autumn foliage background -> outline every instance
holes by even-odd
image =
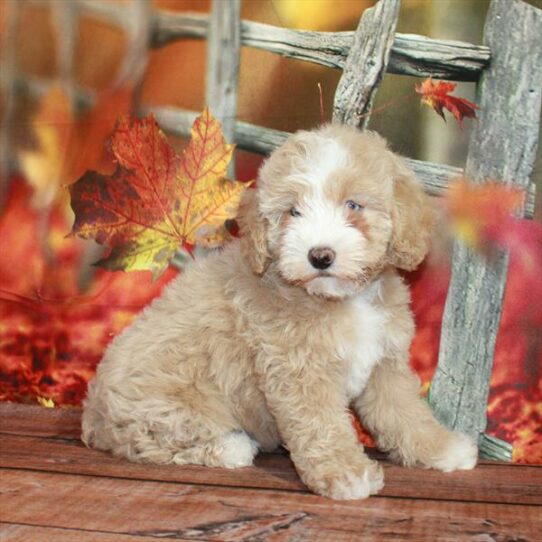
[[[89,266],[104,254],[97,244],[68,236],[73,220],[66,188],[90,168],[109,175],[115,166],[107,141],[119,115],[131,111],[134,93],[145,104],[176,106],[199,111],[204,107],[205,42],[192,41],[176,43],[150,53],[141,84],[128,76],[118,79],[127,45],[120,31],[89,18],[81,21],[75,46],[73,83],[97,92],[96,106],[78,112],[59,81],[58,56],[63,37],[56,31],[49,9],[53,2],[21,8],[19,25],[26,30],[16,35],[17,71],[26,76],[56,82],[39,99],[27,92],[20,92],[10,122],[10,159],[16,159],[16,173],[1,178],[0,249],[0,400],[40,403],[49,406],[79,405],[106,345],[178,272],[172,267],[154,283],[149,272],[109,272]],[[531,269],[520,253],[511,268],[491,387],[488,432],[513,443],[515,461],[542,462],[542,278],[536,272],[542,257],[534,252]],[[242,56],[238,119],[288,131],[313,127],[321,121],[317,83],[322,83],[325,115],[329,118],[334,88],[340,75],[337,71],[284,59],[244,48]],[[390,139],[395,150],[412,157],[463,166],[470,120],[463,130],[451,120],[446,124],[428,109],[421,109],[414,89],[419,80],[387,75],[375,106],[391,101],[396,103],[373,117],[371,125]],[[437,360],[441,318],[449,276],[446,239],[421,269],[407,278],[411,283],[418,330],[412,349],[412,362],[427,389]],[[307,10],[296,0],[245,2],[242,17],[283,26],[319,30],[345,30],[354,28],[363,8],[374,3],[368,0],[358,2],[321,0]],[[435,11],[434,2],[405,0],[398,30],[479,43],[487,2],[461,3],[461,11],[446,1],[448,11]],[[237,150],[237,178],[244,181],[254,179],[261,157]],[[208,11],[208,1],[160,0],[154,6],[174,10]],[[536,234],[519,236],[527,255],[537,248]],[[0,38],[5,38],[7,3],[0,3]],[[457,88],[460,94],[474,101],[474,85],[462,84]],[[184,148],[186,141],[172,140],[178,152]],[[7,105],[3,96],[2,113]],[[461,199],[468,207],[468,196]]]

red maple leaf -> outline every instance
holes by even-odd
[[[443,110],[448,109],[463,128],[463,118],[476,118],[476,109],[479,109],[477,105],[463,98],[452,96],[449,93],[453,92],[456,87],[455,83],[441,81],[437,83],[433,82],[432,78],[428,78],[422,82],[419,86],[416,86],[416,92],[422,95],[421,102],[431,107],[446,121]]]

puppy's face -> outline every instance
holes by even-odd
[[[331,298],[343,298],[361,291],[391,261],[390,252],[398,219],[397,207],[394,197],[396,179],[402,174],[394,156],[386,147],[384,140],[375,134],[363,133],[348,127],[329,126],[317,131],[296,133],[267,160],[260,172],[257,193],[250,195],[258,209],[255,217],[241,222],[245,235],[254,237],[258,229],[262,230],[263,239],[258,243],[251,243],[248,250],[264,249],[264,266],[273,261],[283,281],[304,288],[308,294]]]

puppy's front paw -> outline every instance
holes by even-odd
[[[343,500],[364,499],[371,495],[378,493],[384,487],[384,479],[382,467],[378,463],[367,461],[360,467],[356,469],[337,465],[336,468],[328,466],[324,469],[320,467],[317,468],[307,476],[303,478],[307,484],[314,492],[327,497],[338,500]]]
[[[450,472],[456,470],[470,470],[476,466],[478,455],[478,449],[476,443],[468,436],[458,432],[450,432],[445,443],[436,454],[432,457],[427,466],[446,472]]]

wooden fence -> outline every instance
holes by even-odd
[[[410,159],[409,163],[431,196],[444,194],[451,179],[463,174],[478,184],[489,178],[517,185],[527,192],[524,216],[532,217],[534,210],[534,188],[530,180],[536,154],[542,91],[542,12],[520,0],[492,0],[486,22],[483,46],[395,33],[401,0],[382,0],[362,14],[357,30],[348,32],[313,32],[288,29],[240,19],[240,0],[213,0],[211,14],[174,13],[153,9],[148,0],[135,0],[122,4],[93,0],[74,0],[54,4],[54,16],[63,40],[58,52],[61,79],[75,103],[92,103],[94,95],[86,89],[77,88],[72,79],[77,18],[82,15],[94,17],[123,28],[129,45],[118,77],[140,81],[144,74],[148,51],[182,39],[208,39],[206,100],[216,117],[222,120],[226,137],[240,148],[263,154],[271,152],[288,137],[289,133],[237,121],[236,115],[240,49],[244,46],[343,70],[334,101],[333,120],[365,128],[376,91],[385,72],[403,75],[478,82],[478,104],[481,108],[471,136],[465,170],[449,166]],[[486,410],[496,337],[501,314],[508,259],[504,252],[491,264],[458,241],[454,247],[452,278],[445,308],[438,365],[431,388],[430,401],[439,418],[448,425],[480,438],[481,449],[489,456],[510,459],[509,445],[485,436]],[[37,95],[46,91],[48,83],[18,75],[14,60],[8,53],[4,60],[1,83],[6,99],[5,113],[0,130],[0,161],[5,164],[9,153],[9,126],[13,116],[15,96],[21,85]],[[140,113],[153,112],[163,129],[187,137],[197,112],[164,107],[149,108],[140,103]],[[3,50],[9,52],[14,45],[20,1],[12,0],[4,39]]]

